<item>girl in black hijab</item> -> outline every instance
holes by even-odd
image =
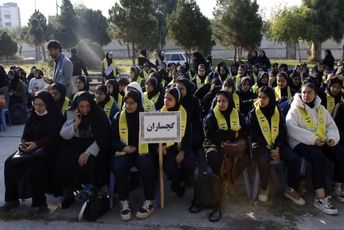
[[[82,76],[78,76],[75,80],[75,83],[76,93],[78,92],[85,91],[89,91],[89,83],[87,77],[84,75],[80,75]],[[70,97],[70,100],[73,100],[75,93]]]
[[[343,96],[342,89],[343,81],[338,79],[339,78],[335,77],[327,81],[326,88],[323,92],[319,92],[318,94],[321,99],[321,104],[328,110],[331,115],[336,105],[343,102]]]
[[[50,93],[53,97],[56,103],[58,108],[64,116],[65,113],[68,109],[70,105],[70,101],[69,98],[66,97],[66,88],[63,84],[56,82],[57,83],[53,83],[50,88]]]
[[[103,109],[110,120],[111,122],[113,119],[115,114],[120,110],[116,102],[113,97],[111,97],[108,91],[108,89],[106,85],[100,85],[96,87],[95,92],[95,99],[98,105]]]
[[[112,96],[117,103],[120,109],[121,107],[122,109],[123,101],[123,97],[120,93],[120,87],[119,82],[115,79],[110,79],[105,82],[106,87],[107,86],[110,96]]]
[[[186,109],[181,103],[182,97],[182,93],[176,87],[172,87],[165,92],[164,105],[161,110],[161,112],[179,111],[181,115],[181,136],[182,138],[180,143],[168,143],[164,144],[164,169],[166,173],[171,179],[171,191],[176,192],[179,197],[183,197],[185,193],[185,189],[184,184],[187,179],[192,175],[195,167],[195,160],[194,155],[191,148],[191,128],[190,124],[189,115]]]
[[[40,91],[33,99],[33,109],[29,118],[25,125],[22,137],[19,146],[19,150],[24,155],[35,154],[34,151],[44,151],[45,154],[37,157],[24,157],[16,158],[14,153],[5,161],[5,167],[4,171],[5,177],[5,189],[6,187],[5,198],[6,204],[2,207],[2,211],[8,211],[20,205],[19,198],[27,199],[32,196],[32,206],[36,212],[47,211],[47,206],[45,194],[48,189],[53,166],[56,160],[57,149],[59,141],[58,132],[62,124],[62,116],[58,110],[53,98],[48,92]],[[20,182],[24,182],[24,187],[29,188],[25,193],[19,185]],[[31,190],[31,194],[26,192]]]
[[[156,110],[160,110],[162,108],[163,104],[164,97],[161,91],[158,79],[154,77],[151,77],[146,81],[145,86],[146,92],[144,93],[144,97],[148,98],[149,100],[153,102]]]
[[[9,76],[10,80],[9,92],[11,96],[10,99],[10,103],[9,107],[17,103],[22,103],[26,104],[27,102],[27,87],[23,81],[21,80],[20,79],[18,72],[15,70],[10,70],[8,73],[8,78]]]
[[[139,141],[139,113],[144,111],[142,101],[141,94],[133,89],[132,91],[128,91],[124,98],[124,110],[117,113],[111,126],[112,134],[112,145],[115,155],[112,160],[113,164],[112,170],[113,170],[116,180],[118,194],[121,205],[121,219],[127,221],[131,219],[131,211],[129,203],[129,194],[130,186],[129,179],[130,169],[134,166],[138,169],[138,173],[143,181],[143,184],[145,199],[143,206],[137,211],[136,216],[139,219],[147,218],[154,210],[156,171],[156,154],[155,156],[156,145],[141,144]]]
[[[295,152],[294,153],[286,142],[286,136],[285,119],[276,103],[275,94],[274,90],[268,86],[264,86],[259,89],[258,95],[258,99],[254,106],[254,110],[249,113],[248,120],[248,127],[250,127],[250,136],[252,140],[252,146],[254,157],[258,161],[258,165],[261,181],[260,191],[257,199],[263,202],[268,201],[270,169],[270,161],[278,161],[281,159],[288,165],[288,187],[284,194],[295,203],[299,205],[304,205],[305,201],[300,197],[296,191],[298,191],[300,166],[300,161]]]
[[[73,191],[79,189],[82,183],[85,189],[82,194],[88,194],[93,191],[97,191],[108,184],[109,178],[109,166],[110,134],[110,128],[108,119],[105,113],[96,103],[92,95],[88,92],[80,92],[75,95],[71,108],[67,113],[67,120],[64,124],[60,132],[61,137],[65,140],[60,156],[56,165],[54,178],[57,188],[63,188],[64,198],[62,202],[62,209],[68,208],[74,201]]]

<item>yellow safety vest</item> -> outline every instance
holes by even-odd
[[[115,101],[113,97],[111,96],[110,95],[110,100],[106,103],[104,107],[104,111],[109,119],[111,111],[114,101]]]
[[[321,105],[320,105],[316,108],[317,110],[317,119],[318,121],[316,126],[314,122],[314,121],[311,115],[312,114],[309,114],[307,110],[300,107],[299,106],[299,111],[302,119],[307,129],[312,132],[322,141],[326,141],[326,123],[325,118],[326,120],[325,113],[325,108]]]
[[[181,104],[179,107],[180,117],[181,121],[180,126],[181,139],[184,138],[186,130],[187,120],[187,113],[185,109]],[[165,105],[161,108],[160,112],[169,112],[166,107]],[[176,143],[172,142],[167,142],[166,145],[166,147],[170,147],[174,145]],[[178,143],[178,147],[180,150],[181,144],[181,143]]]
[[[154,103],[150,100],[149,101],[148,97],[144,97],[144,103],[143,108],[144,106],[144,112],[153,112],[155,108],[155,107]]]
[[[238,89],[239,89],[240,84],[241,82],[241,78],[245,77],[244,76],[240,77],[239,73],[235,78],[235,88]]]
[[[274,89],[275,91],[276,101],[280,101],[282,99],[282,95],[281,90],[277,85]],[[287,95],[288,99],[289,100],[292,96],[291,91],[289,86],[287,86],[287,91],[288,97]]]
[[[146,91],[144,94],[144,97],[151,101],[153,104],[157,103],[158,99],[160,95],[160,92],[159,92],[150,99],[148,98],[148,94]]]
[[[123,111],[120,113],[119,122],[119,131],[120,141],[124,143],[126,145],[128,145],[128,127],[127,122],[126,113],[127,112]],[[139,142],[138,151],[139,155],[144,155],[149,153],[149,148],[148,144],[140,144]],[[116,151],[116,156],[121,156],[126,154],[123,152],[118,151],[117,153]]]
[[[70,99],[66,97],[65,98],[62,108],[62,114],[63,114],[68,110],[70,103]]]
[[[118,94],[118,98],[117,103],[120,109],[122,107],[123,103],[123,97],[119,92]]]
[[[271,119],[271,127],[273,128],[270,128],[269,122],[263,113],[260,108],[259,103],[256,102],[254,105],[255,105],[255,113],[262,133],[266,141],[271,148],[275,143],[275,141],[279,133],[280,114],[278,109],[276,105],[275,108],[274,113]]]
[[[257,83],[255,83],[252,87],[252,92],[257,95],[258,93],[259,88]]]
[[[239,112],[240,110],[240,99],[237,93],[233,92],[233,94],[232,95],[235,107]]]
[[[326,107],[329,112],[330,112],[331,114],[334,109],[336,104],[335,103],[335,98],[331,96],[327,90],[326,91],[326,99],[327,103]]]
[[[106,72],[106,71],[109,66],[108,62],[106,58],[106,56],[103,61],[104,72]],[[114,62],[115,64],[115,59],[112,59],[113,73],[115,77],[116,75],[116,70],[115,66]]]
[[[208,84],[208,77],[205,78],[204,82],[203,84],[201,78],[197,75],[193,78],[194,82],[195,80],[196,86],[197,89],[206,84]]]
[[[233,108],[230,115],[230,128],[231,130],[236,132],[236,139],[238,136],[238,131],[241,129],[239,115],[238,111],[234,108]],[[214,109],[213,110],[215,117],[217,121],[218,126],[220,130],[228,131],[229,129],[227,122],[225,118],[219,109],[220,108],[216,105]]]

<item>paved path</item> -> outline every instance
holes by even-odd
[[[210,223],[207,219],[207,211],[203,211],[198,214],[192,214],[187,211],[192,197],[192,188],[187,191],[185,198],[181,199],[176,197],[167,190],[168,186],[166,186],[166,208],[162,210],[158,209],[149,219],[142,221],[135,220],[125,223],[120,220],[119,213],[119,204],[116,200],[114,208],[103,216],[96,223],[81,223],[77,222],[77,217],[81,204],[77,202],[68,210],[62,210],[58,207],[59,203],[59,198],[48,197],[49,207],[53,212],[44,218],[32,220],[13,219],[16,217],[6,218],[0,221],[0,230],[5,229],[31,229],[39,230],[52,229],[57,230],[76,229],[81,229],[85,230],[92,229],[141,229],[181,229],[185,230],[198,229],[332,229],[344,229],[344,205],[336,203],[340,211],[339,215],[334,217],[323,214],[311,207],[312,195],[308,196],[306,206],[300,207],[292,204],[283,197],[281,191],[277,192],[277,195],[265,204],[248,201],[245,195],[242,182],[240,180],[236,186],[236,190],[231,199],[225,202],[222,220],[216,223]],[[4,194],[3,167],[3,163],[8,156],[15,151],[22,132],[23,126],[11,126],[4,132],[0,132],[0,200],[3,200]],[[136,208],[142,203],[142,189],[138,189],[132,193],[133,204]],[[19,211],[26,210],[30,203],[29,199],[22,204],[22,206]]]

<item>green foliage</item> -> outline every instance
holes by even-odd
[[[3,57],[8,58],[6,57],[14,56],[17,51],[17,42],[12,39],[9,34],[5,31],[4,32],[0,32],[0,57]]]
[[[30,44],[37,46],[42,44],[46,39],[47,41],[47,21],[45,17],[41,12],[37,10],[31,16],[29,20],[27,32],[26,41]]]
[[[167,20],[168,36],[180,46],[189,51],[193,50],[202,52],[204,56],[210,54],[212,46],[214,45],[214,41],[212,41],[212,33],[210,21],[200,12],[200,8],[194,0],[186,1],[188,0],[178,0],[177,5],[176,11],[169,15]]]
[[[120,0],[119,3],[115,3],[115,5],[109,11],[109,21],[114,37],[121,42],[132,45],[133,50],[138,49],[148,49],[152,50],[157,48],[159,45],[160,39],[158,27],[158,20],[153,16],[154,8],[153,10],[152,0]]]
[[[79,5],[79,6],[75,8],[76,15],[77,15],[79,20],[78,33],[81,38],[85,39],[89,39],[101,45],[107,45],[111,40],[111,39],[108,33],[108,24],[107,19],[103,16],[101,11],[99,10],[94,10],[87,8],[83,5]]]
[[[100,45],[88,39],[82,39],[77,45],[76,47],[78,55],[83,60],[85,65],[89,68],[94,68],[99,67],[100,63],[104,59],[105,55],[104,51]]]
[[[62,2],[61,11],[61,15],[58,16],[55,23],[51,25],[53,26],[51,28],[53,31],[53,38],[60,41],[63,47],[66,48],[70,48],[75,46],[79,40],[78,31],[78,19],[74,10],[72,3],[68,0],[63,0]]]
[[[240,46],[249,50],[255,48],[259,46],[262,38],[262,28],[263,24],[262,19],[258,12],[259,6],[256,1],[246,0],[217,0],[215,9],[213,13],[214,16],[213,27],[214,36],[222,45],[227,47],[233,45],[238,47]]]

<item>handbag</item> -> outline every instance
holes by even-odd
[[[90,221],[94,221],[104,214],[109,210],[110,210],[110,198],[107,187],[105,187],[99,191],[92,194],[84,203],[79,213],[78,220],[80,221],[85,220]]]
[[[6,107],[6,100],[4,95],[2,93],[0,96],[0,109],[2,109]]]
[[[44,149],[45,148],[38,148],[38,149],[32,152],[28,152],[28,153],[21,151],[23,150],[18,149],[16,153],[14,155],[11,160],[15,162],[16,163],[18,163],[34,159],[44,157],[46,153]]]

